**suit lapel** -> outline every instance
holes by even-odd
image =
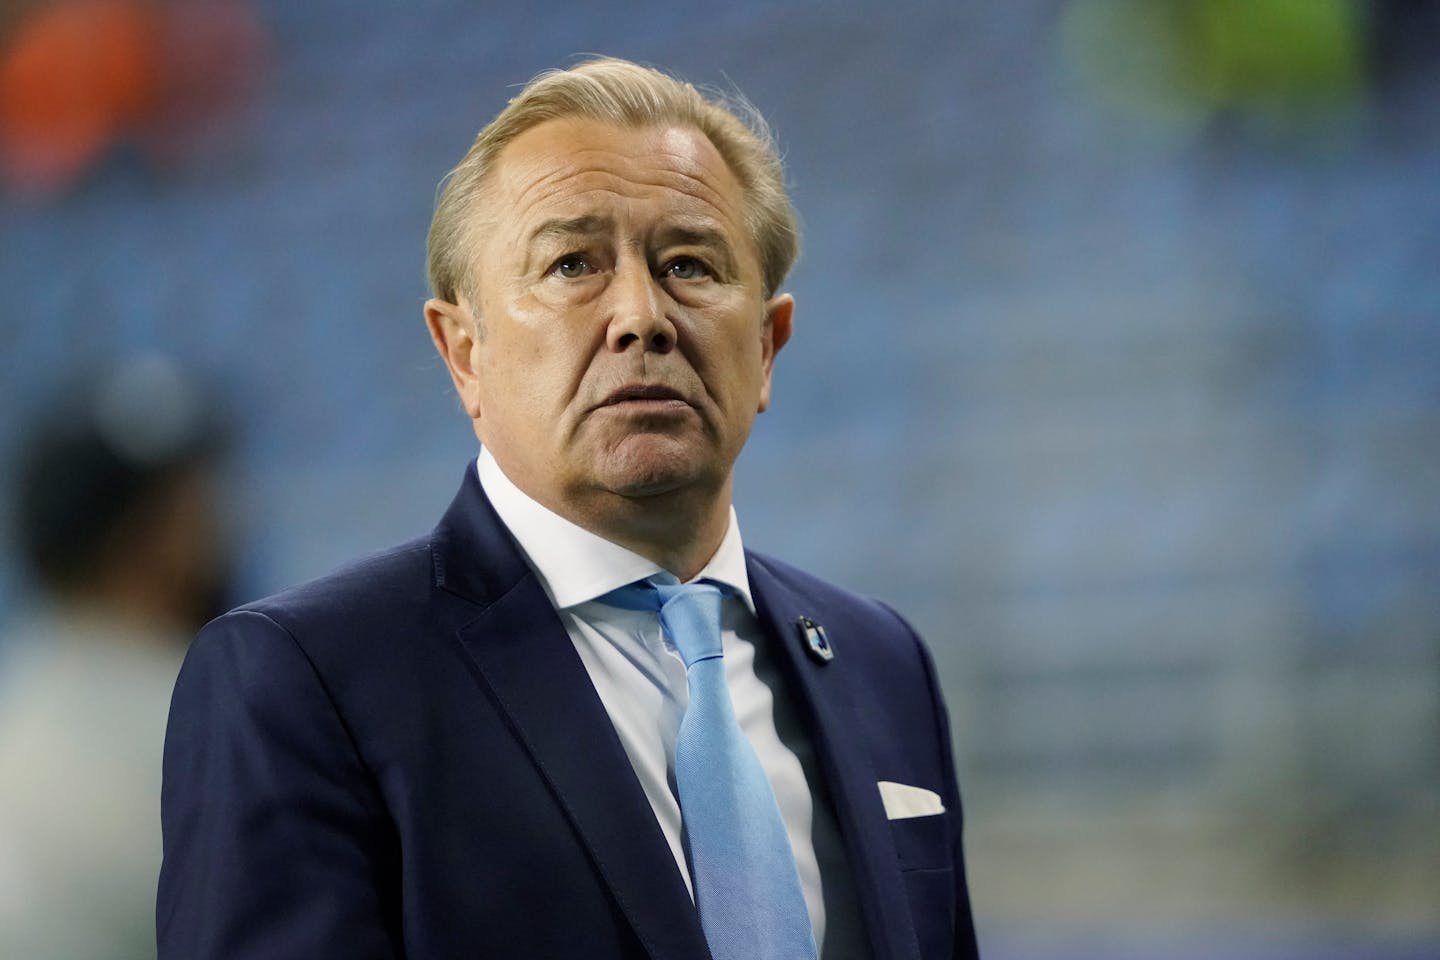
[[[484,496],[472,468],[432,544],[437,584],[483,605],[483,613],[459,630],[459,637],[491,699],[504,714],[651,957],[657,960],[692,960],[709,957],[698,919],[670,850],[610,720],[569,637],[542,588]]]
[[[810,718],[809,731],[833,802],[875,960],[919,960],[918,946],[897,855],[872,766],[860,745],[860,726],[852,707],[851,685],[857,682],[842,652],[823,665],[806,654],[797,623],[802,617],[824,619],[814,605],[779,581],[752,555],[747,555],[747,566],[758,615],[784,669],[801,697],[802,711]],[[844,632],[831,623],[831,635]]]

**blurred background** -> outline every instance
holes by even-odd
[[[1422,0],[980,0],[900,4],[847,0],[695,5],[243,0],[5,0],[0,13],[0,503],[0,917],[44,917],[63,896],[40,893],[40,872],[64,874],[66,817],[134,836],[155,819],[124,820],[119,782],[150,789],[165,688],[191,621],[220,604],[256,597],[432,526],[476,449],[423,325],[423,243],[437,182],[521,82],[589,51],[633,58],[749,95],[778,130],[805,230],[795,338],[780,359],[775,398],[741,461],[736,499],[748,543],[900,607],[933,645],[956,729],[977,924],[987,958],[1440,958],[1440,5]],[[76,639],[139,652],[80,680],[36,654]],[[199,571],[175,605],[123,591],[166,562]],[[121,760],[35,797],[46,766],[89,752]],[[175,522],[167,561],[125,531],[158,511]],[[107,602],[155,642],[87,635]],[[125,748],[85,736],[132,711]],[[68,701],[95,707],[91,727],[62,731]],[[64,576],[36,561],[38,543],[76,561]],[[50,817],[52,844],[30,844],[26,817]],[[123,887],[154,869],[141,849]],[[19,956],[42,957],[43,921]],[[110,895],[97,889],[64,894],[95,905]],[[88,812],[43,800],[84,797]],[[85,926],[72,911],[49,926]]]

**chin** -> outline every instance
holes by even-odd
[[[611,493],[628,498],[642,498],[660,496],[695,487],[697,478],[690,471],[657,465],[649,469],[635,469],[616,472],[605,478],[604,485]]]
[[[655,497],[690,489],[698,490],[713,485],[713,453],[696,451],[690,444],[677,443],[668,437],[656,442],[627,443],[615,451],[599,471],[602,486],[614,494],[629,498]]]

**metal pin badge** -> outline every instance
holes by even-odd
[[[810,657],[818,663],[823,665],[833,661],[834,651],[828,640],[824,628],[818,623],[807,617],[801,617],[795,622],[802,643]]]

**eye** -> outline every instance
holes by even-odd
[[[591,265],[583,256],[572,254],[561,258],[551,267],[549,273],[564,279],[578,279],[594,271]]]
[[[711,275],[709,270],[705,264],[696,258],[687,256],[682,256],[676,258],[668,263],[663,271],[664,275],[675,279],[686,280],[704,279]]]

